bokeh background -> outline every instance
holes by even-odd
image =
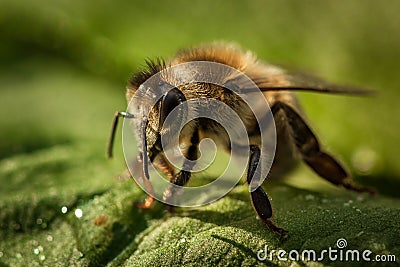
[[[324,145],[344,162],[359,182],[377,188],[381,195],[394,198],[399,198],[400,174],[399,154],[400,134],[399,76],[400,58],[400,2],[363,0],[345,1],[161,1],[67,1],[63,0],[21,1],[1,0],[0,5],[0,192],[2,227],[2,237],[7,236],[12,223],[23,221],[15,231],[31,228],[29,220],[47,211],[35,206],[34,215],[27,213],[28,203],[44,203],[48,210],[59,207],[60,203],[75,203],[112,189],[116,186],[115,176],[125,168],[119,136],[116,141],[115,158],[110,161],[105,158],[105,150],[114,111],[125,109],[125,85],[131,74],[143,66],[145,58],[171,57],[178,49],[218,40],[232,41],[254,52],[263,60],[319,75],[330,81],[375,89],[377,94],[367,97],[336,96],[304,93],[299,95],[311,125],[315,129]],[[323,191],[332,188],[303,166],[284,182],[298,188],[317,188]],[[11,242],[9,237],[0,250],[2,255]],[[19,219],[8,219],[12,215]]]

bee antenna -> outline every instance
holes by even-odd
[[[116,129],[118,124],[118,121],[120,117],[127,118],[134,118],[134,115],[127,112],[116,112],[114,115],[113,124],[112,122],[112,127],[111,131],[107,148],[107,158],[112,158],[113,154],[113,147],[115,136]]]

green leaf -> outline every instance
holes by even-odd
[[[398,237],[400,233],[400,207],[398,199],[352,193],[326,184],[326,189],[321,192],[269,181],[264,184],[272,199],[275,223],[289,231],[289,236],[283,239],[260,222],[252,210],[246,185],[239,185],[225,197],[207,206],[196,208],[179,208],[175,214],[166,214],[164,205],[157,203],[151,210],[139,210],[132,203],[145,197],[132,180],[124,181],[114,181],[110,187],[100,190],[96,188],[82,190],[67,183],[58,189],[51,188],[29,193],[27,184],[20,184],[19,191],[27,194],[14,194],[2,199],[0,209],[0,238],[1,263],[6,266],[37,265],[59,265],[92,266],[104,265],[117,266],[170,266],[174,265],[231,266],[243,265],[250,266],[263,264],[285,266],[290,263],[278,260],[276,255],[263,261],[258,260],[257,253],[267,247],[269,251],[282,249],[289,253],[292,249],[300,251],[311,249],[319,252],[330,247],[335,248],[337,239],[345,238],[348,244],[347,249],[371,250],[374,254],[399,255]],[[74,153],[83,146],[44,149],[29,156],[18,156],[4,160],[0,164],[2,177],[10,176],[15,168],[22,170],[42,170],[30,173],[30,179],[45,184],[47,179],[54,179],[60,171],[58,167],[61,158],[71,169],[70,173],[78,172],[78,167],[73,167]],[[326,257],[321,265],[340,266],[344,262],[331,262]],[[297,264],[312,264],[300,259]],[[304,169],[294,174],[301,177]],[[62,213],[63,207],[67,208],[68,212]]]

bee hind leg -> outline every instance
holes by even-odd
[[[309,166],[320,176],[335,185],[340,186],[340,185],[349,190],[360,192],[367,192],[374,195],[374,190],[370,188],[361,186],[354,184],[340,163],[335,158],[321,150],[317,137],[315,135],[299,114],[290,106],[282,102],[276,102],[271,109],[275,117],[278,112],[283,112],[290,130],[291,135],[297,148],[301,155],[304,162]]]
[[[279,234],[282,236],[287,236],[287,231],[283,229],[278,227],[271,221],[272,213],[272,207],[268,197],[266,193],[260,185],[254,191],[250,193],[251,200],[253,208],[263,223],[267,225],[270,230]],[[261,177],[253,177],[257,175],[256,170],[260,160],[260,149],[256,146],[252,145],[250,148],[251,153],[250,156],[247,177],[247,182],[250,186],[252,179],[256,180],[260,180]]]

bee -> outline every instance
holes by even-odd
[[[177,64],[200,61],[221,63],[235,69],[244,74],[258,87],[270,108],[276,129],[276,151],[268,177],[271,178],[283,176],[294,167],[298,157],[318,175],[333,184],[352,191],[374,193],[372,189],[355,184],[351,179],[348,173],[339,161],[320,146],[318,139],[306,122],[299,103],[295,95],[295,91],[308,91],[320,93],[341,94],[366,94],[371,91],[347,86],[334,85],[313,76],[285,71],[279,67],[260,61],[251,52],[241,50],[237,45],[226,43],[215,43],[184,50],[180,50],[170,61],[164,61],[160,59],[154,61],[146,60],[147,68],[134,74],[130,80],[127,89],[126,98],[129,103],[142,85],[155,74]],[[153,193],[147,168],[149,161],[168,176],[172,185],[185,186],[191,177],[191,167],[189,163],[198,159],[199,152],[198,147],[201,140],[210,136],[216,140],[226,151],[230,151],[228,137],[221,127],[212,121],[204,119],[197,119],[191,122],[190,127],[186,127],[180,132],[173,133],[180,136],[179,142],[184,143],[184,154],[186,167],[178,170],[166,159],[161,141],[161,137],[165,134],[160,127],[170,112],[182,103],[191,99],[205,97],[219,100],[233,109],[244,123],[249,140],[249,156],[247,170],[247,182],[249,186],[257,168],[261,161],[260,135],[262,130],[257,125],[256,119],[251,112],[234,93],[218,85],[212,85],[205,83],[196,83],[174,86],[174,75],[162,82],[172,84],[172,89],[165,92],[147,117],[138,119],[136,123],[141,134],[141,151],[138,159],[143,166],[145,187]],[[261,220],[271,231],[276,232],[283,236],[287,235],[287,231],[275,225],[271,219],[273,214],[271,205],[268,195],[260,185],[250,192],[250,199],[255,212]],[[137,118],[142,115],[116,111],[108,148],[108,156],[112,157],[112,149],[115,132],[119,117],[130,118]],[[144,202],[138,205],[141,208],[149,208],[154,200],[151,192]],[[171,198],[176,193],[172,188],[168,188],[164,194],[164,199]],[[246,88],[242,88],[242,93],[247,94]]]

